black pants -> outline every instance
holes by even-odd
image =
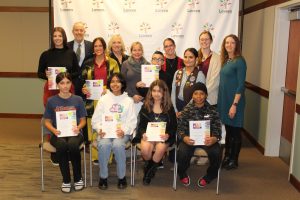
[[[209,180],[212,180],[217,177],[218,171],[220,164],[221,160],[220,153],[221,149],[219,143],[215,143],[214,145],[210,146],[201,145],[195,146],[188,145],[184,142],[180,142],[178,150],[177,158],[178,166],[178,174],[180,178],[181,179],[185,177],[186,176],[186,172],[190,165],[190,161],[193,155],[196,148],[201,148],[206,151],[209,161],[209,166],[207,170],[207,174],[206,175]]]
[[[65,183],[69,183],[71,182],[70,171],[69,160],[69,156],[73,167],[74,182],[78,182],[82,177],[81,172],[81,156],[79,147],[82,143],[83,142],[83,138],[82,134],[77,135],[79,136],[67,137],[56,137],[54,134],[50,139],[50,143],[56,148],[56,152],[59,163],[60,170],[63,177],[63,182]]]

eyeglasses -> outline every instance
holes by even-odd
[[[152,61],[161,62],[165,61],[163,60],[165,59],[157,58],[152,58]]]

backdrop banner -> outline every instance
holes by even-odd
[[[115,34],[120,34],[125,42],[127,54],[130,54],[130,46],[132,42],[139,41],[144,45],[145,57],[148,61],[155,50],[163,50],[162,42],[165,38],[170,37],[175,40],[177,48],[177,54],[183,58],[183,53],[186,48],[193,47],[199,50],[199,34],[204,30],[209,30],[213,36],[212,50],[219,52],[223,38],[230,33],[237,34],[238,30],[239,4],[239,0],[53,0],[54,16],[54,26],[62,26],[66,31],[67,37],[69,41],[73,40],[72,27],[74,23],[80,21],[85,23],[86,27],[86,39],[91,41],[95,38],[101,36],[108,42],[111,36]]]

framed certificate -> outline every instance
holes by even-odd
[[[159,79],[159,67],[155,65],[142,65],[141,81],[146,84],[146,87],[150,87],[151,83],[156,80]]]
[[[88,89],[90,93],[90,95],[87,99],[95,100],[99,100],[103,91],[103,80],[86,80],[86,86]]]
[[[210,120],[202,120],[198,121],[189,121],[190,139],[192,139],[195,141],[194,145],[205,145],[204,143],[206,135],[209,135],[210,133]]]
[[[57,136],[60,137],[67,137],[74,136],[78,135],[74,133],[74,127],[78,126],[77,125],[76,112],[76,110],[70,110],[68,111],[57,111],[56,114],[56,120],[57,130],[61,131],[59,132],[61,133]]]
[[[58,89],[56,83],[56,78],[57,74],[61,73],[62,72],[66,72],[66,68],[64,67],[48,67],[48,71],[50,71],[50,76],[48,78],[48,89],[51,90],[56,90]]]
[[[165,134],[166,128],[166,122],[148,122],[146,131],[147,141],[154,141],[163,142],[165,141],[161,139],[160,135]]]

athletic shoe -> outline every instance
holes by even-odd
[[[207,186],[208,183],[209,185],[209,181],[205,179],[207,178],[203,177],[199,179],[198,178],[197,185],[202,188],[203,188]]]
[[[71,191],[71,184],[69,183],[62,183],[61,190],[62,192],[66,193],[70,193]]]
[[[118,185],[117,185],[119,189],[124,189],[128,186],[127,185],[126,177],[125,177],[121,179],[118,179]]]
[[[80,181],[74,183],[74,187],[75,191],[79,191],[83,189],[84,187],[84,183],[82,179],[78,180]]]
[[[157,169],[163,169],[164,167],[163,161],[160,161],[158,165]]]
[[[94,160],[93,163],[93,165],[98,166],[99,165],[99,161],[98,160]]]
[[[100,188],[98,189],[105,190],[108,188],[107,178],[104,179],[100,178],[98,186]]]
[[[52,165],[57,166],[59,166],[59,163],[57,158],[57,154],[55,153],[51,153],[50,158],[50,162],[51,160]]]
[[[181,183],[185,186],[189,186],[190,184],[190,178],[191,177],[187,176],[181,179],[180,180]]]

